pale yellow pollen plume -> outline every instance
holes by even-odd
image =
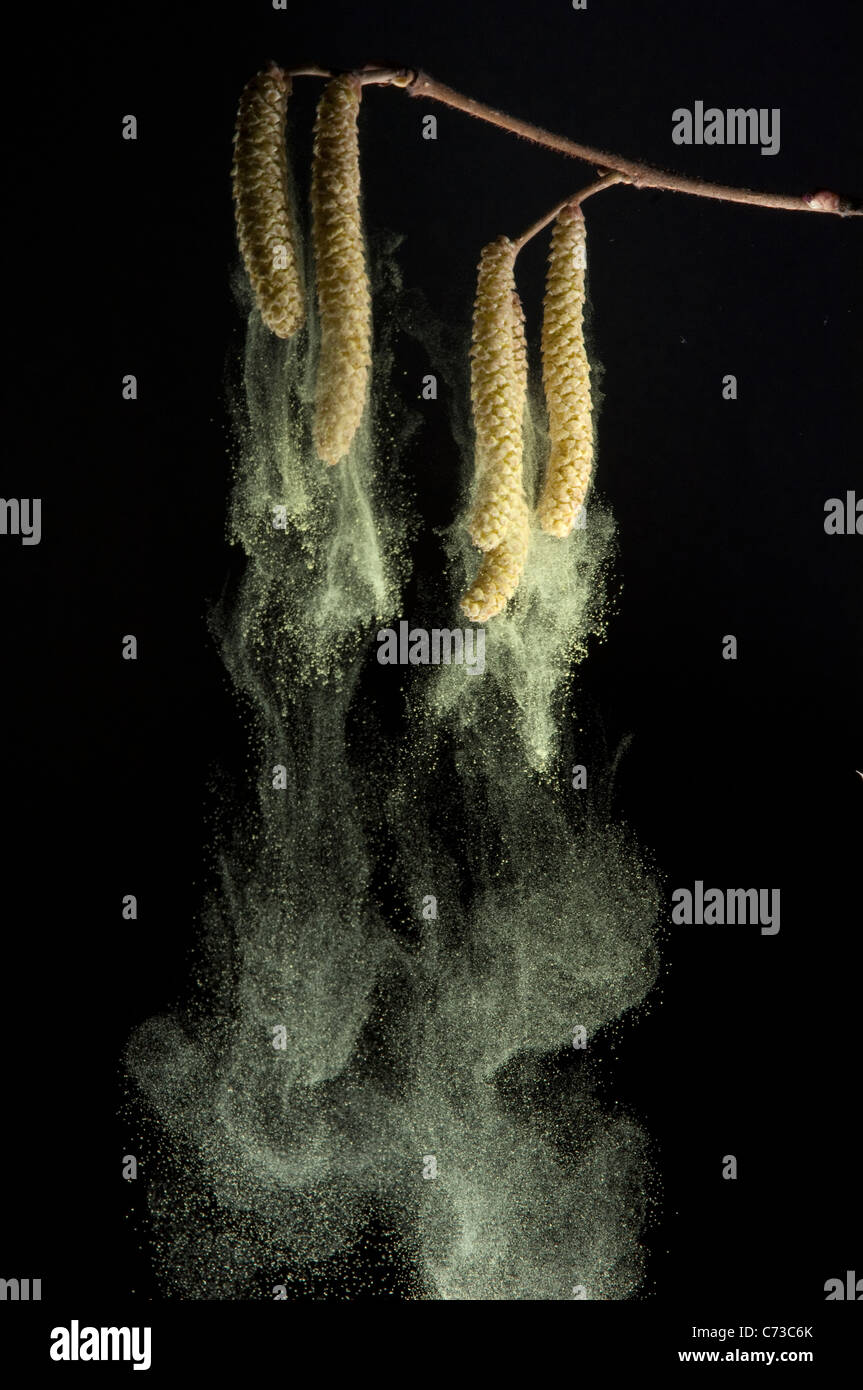
[[[583,316],[585,293],[586,243],[584,216],[579,207],[568,205],[559,212],[553,231],[546,286],[542,336],[543,374],[549,423],[550,453],[546,477],[536,512],[543,530],[557,537],[567,537],[584,502],[592,470],[593,442],[589,365],[584,345]]]
[[[275,66],[249,80],[241,95],[234,136],[233,191],[238,239],[243,259],[264,324],[279,337],[289,338],[303,325],[305,314],[304,299],[299,272],[294,217],[289,198],[285,136],[286,108],[292,82]]]
[[[317,297],[321,335],[315,398],[314,440],[317,453],[327,464],[335,465],[347,454],[364,413],[371,360],[371,303],[361,223],[359,149],[357,122],[361,96],[359,83],[347,76],[329,81],[319,102],[315,126],[311,190]]]

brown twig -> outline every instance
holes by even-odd
[[[863,208],[853,201],[827,190],[804,195],[775,194],[714,183],[658,169],[650,165],[590,147],[503,112],[463,95],[420,70],[387,68],[368,65],[353,72],[362,85],[375,84],[394,86],[406,91],[413,97],[425,97],[508,131],[539,145],[622,176],[614,180],[605,178],[589,190],[596,191],[612,182],[624,182],[636,188],[656,188],[724,201],[789,211],[831,213],[843,216],[862,216]],[[284,70],[287,76],[331,77],[333,73],[314,66]],[[559,208],[534,230],[541,230]],[[532,229],[523,240],[536,233]],[[589,195],[584,190],[578,199]]]
[[[334,75],[330,71],[315,65],[308,65],[310,66],[283,70],[285,77],[310,77],[328,78]]]
[[[384,69],[369,67],[359,70],[359,75],[363,85],[374,83],[383,84],[404,88],[408,87],[415,76],[414,70],[408,69]]]
[[[459,93],[418,70],[404,88],[412,97],[423,97],[441,103],[560,153],[626,176],[626,182],[637,188],[651,187],[724,201],[790,211],[824,212],[847,216],[863,216],[863,208],[851,200],[828,191],[799,196],[763,192],[714,183],[657,169],[647,164],[590,147],[507,114]]]
[[[534,223],[514,242],[516,254],[536,235],[552,222],[565,207],[570,204],[580,205],[586,198],[616,183],[628,182],[627,176],[613,169],[595,181],[556,205],[550,212]]]

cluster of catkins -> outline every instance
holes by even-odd
[[[314,133],[311,193],[316,285],[321,337],[315,390],[314,443],[320,458],[333,466],[346,456],[364,413],[371,356],[371,304],[361,225],[359,151],[357,124],[362,88],[354,78],[345,75],[328,82],[318,105]],[[240,100],[234,139],[233,186],[237,228],[241,252],[263,321],[278,337],[292,337],[305,322],[305,299],[301,279],[294,212],[290,200],[285,137],[286,110],[292,80],[273,65],[247,83]]]
[[[530,533],[530,510],[525,492],[522,467],[522,429],[527,387],[527,361],[523,314],[514,281],[516,245],[503,236],[483,249],[479,266],[471,352],[471,392],[475,433],[475,496],[468,523],[470,535],[484,555],[478,575],[462,600],[462,609],[472,621],[485,621],[501,612],[515,592],[525,566]],[[542,336],[543,377],[549,424],[550,454],[536,513],[542,530],[561,539],[571,532],[585,499],[591,471],[593,453],[589,363],[585,351],[583,331],[586,255],[585,223],[580,207],[570,203],[559,212],[553,231],[544,304]]]
[[[471,393],[475,431],[476,489],[469,522],[470,535],[484,555],[479,573],[461,602],[468,618],[482,622],[500,613],[516,590],[526,562],[532,517],[522,477],[522,432],[527,390],[527,352],[523,313],[515,285],[516,244],[503,236],[484,248],[479,266],[471,354]],[[365,410],[371,355],[371,305],[361,223],[358,118],[362,87],[354,77],[347,75],[329,81],[318,105],[314,133],[311,192],[316,288],[321,333],[315,394],[314,443],[321,460],[334,465],[347,455]],[[233,185],[239,245],[263,321],[278,336],[289,339],[302,327],[306,315],[294,214],[290,199],[285,140],[286,109],[292,80],[273,65],[247,83],[240,100],[234,142]],[[583,336],[585,225],[580,207],[570,203],[559,212],[553,231],[542,328],[543,377],[549,421],[550,455],[536,514],[542,529],[556,537],[568,536],[585,499],[592,465],[592,431],[589,371]]]

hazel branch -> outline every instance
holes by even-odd
[[[449,106],[548,148],[572,157],[628,176],[626,181],[636,188],[650,187],[715,199],[789,211],[826,212],[846,216],[863,216],[863,209],[853,201],[826,190],[802,196],[769,193],[718,184],[657,169],[650,165],[590,147],[502,112],[459,93],[419,70],[405,88],[412,97],[422,96]]]
[[[384,68],[368,65],[354,73],[362,83],[394,86],[406,91],[413,97],[426,97],[549,149],[624,176],[619,180],[637,188],[655,188],[723,201],[788,211],[830,213],[842,216],[862,216],[863,208],[856,201],[827,190],[801,195],[777,194],[719,184],[658,169],[648,164],[594,148],[555,133],[463,95],[420,70]],[[329,77],[332,73],[316,67],[289,69],[285,75]]]

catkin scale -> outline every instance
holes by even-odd
[[[523,426],[523,421],[527,395],[528,373],[528,361],[524,311],[518,293],[513,289],[511,296],[511,315],[510,322],[513,346],[516,395],[514,396],[517,425],[520,440]],[[518,476],[521,478],[521,467]]]
[[[568,535],[583,504],[590,478],[593,458],[593,441],[589,365],[584,344],[583,319],[585,292],[586,242],[584,217],[579,207],[570,205],[560,211],[553,230],[545,294],[542,335],[543,374],[549,425],[550,449],[546,478],[536,510],[542,530],[560,538]]]
[[[364,412],[371,355],[371,304],[361,224],[359,150],[357,123],[361,94],[360,85],[349,77],[340,77],[328,83],[319,102],[315,124],[311,190],[317,297],[321,335],[315,392],[314,443],[319,456],[333,466],[347,454]]]
[[[507,237],[500,237],[483,249],[478,270],[471,348],[471,395],[475,433],[475,460],[477,490],[468,525],[472,539],[482,551],[490,551],[502,542],[522,488],[522,422],[526,384],[526,357],[521,361],[514,324],[514,266],[516,247]]]
[[[240,249],[262,319],[274,334],[287,339],[301,327],[305,317],[304,298],[299,272],[294,218],[289,196],[285,134],[287,100],[291,90],[291,81],[275,66],[251,78],[241,96],[236,120],[232,174],[236,224]]]

